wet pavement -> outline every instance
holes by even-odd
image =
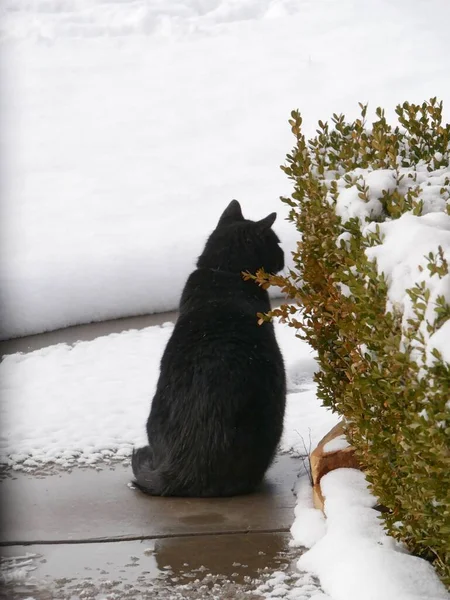
[[[6,478],[1,484],[3,507],[8,518],[2,522],[0,536],[4,543],[53,543],[112,540],[132,540],[146,538],[211,534],[282,531],[287,531],[292,523],[295,500],[292,490],[302,465],[301,460],[283,455],[276,458],[260,491],[252,495],[226,498],[172,498],[150,497],[135,489],[130,488],[132,475],[130,467],[120,466],[98,470],[94,469],[76,469],[42,477],[19,473]]]
[[[38,477],[22,473],[10,474],[1,483],[4,516],[1,527],[3,591],[0,597],[11,599],[74,599],[203,598],[265,598],[275,589],[287,592],[282,597],[289,598],[289,592],[300,585],[307,594],[320,590],[313,578],[297,572],[294,565],[302,550],[290,548],[289,528],[292,522],[295,503],[293,489],[302,470],[301,460],[282,455],[276,458],[261,489],[256,494],[232,498],[193,499],[148,497],[130,486],[130,469],[121,465],[100,470],[80,469]]]
[[[295,590],[296,598],[308,598],[320,589],[316,580],[295,570],[295,560],[300,553],[289,548],[289,533],[270,534],[256,533],[181,538],[93,544],[15,546],[4,548],[4,567],[21,572],[15,581],[5,585],[2,598],[24,600],[31,597],[37,600],[58,599],[134,599],[149,598],[168,599],[239,598],[264,599],[278,586],[278,597],[287,597]],[[286,595],[279,595],[281,581]],[[304,596],[298,595],[298,587],[304,592]]]
[[[11,471],[5,473],[0,485],[2,504],[1,537],[1,583],[0,598],[11,600],[66,600],[87,599],[106,600],[135,599],[260,599],[270,597],[306,600],[320,590],[318,583],[309,575],[298,572],[294,566],[302,550],[291,548],[289,529],[293,521],[295,501],[293,489],[304,469],[301,459],[281,455],[276,458],[260,490],[255,494],[232,498],[185,499],[148,497],[131,486],[131,469],[129,465],[118,464],[30,474]],[[130,329],[139,329],[176,319],[175,312],[72,327],[67,329],[0,343],[0,355],[32,351],[57,343],[72,343]]]

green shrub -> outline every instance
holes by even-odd
[[[405,292],[406,299],[401,302],[392,301],[390,288],[392,275],[382,272],[374,259],[385,242],[386,225],[395,222],[419,224],[429,210],[450,214],[450,125],[442,125],[442,104],[432,99],[420,105],[405,103],[396,109],[400,126],[393,127],[388,124],[382,109],[376,111],[377,119],[368,128],[366,121],[367,106],[361,105],[361,117],[349,124],[343,116],[333,115],[333,127],[320,121],[316,137],[307,141],[302,133],[302,118],[298,112],[292,112],[290,124],[297,143],[282,169],[295,184],[292,196],[281,200],[290,207],[289,219],[298,230],[300,239],[293,257],[294,265],[286,277],[257,272],[256,279],[263,287],[278,286],[292,302],[259,317],[263,320],[279,317],[297,330],[297,335],[307,340],[317,352],[321,371],[316,375],[319,399],[346,419],[348,435],[364,468],[373,492],[388,510],[382,517],[390,534],[406,543],[411,551],[432,561],[446,584],[450,584],[450,366],[433,342],[443,326],[450,341],[450,278],[448,266],[450,247],[434,246],[417,272],[421,275]],[[381,175],[393,183],[380,191],[372,190],[370,182]],[[356,214],[346,209],[343,200],[346,194],[358,199]],[[430,189],[435,192],[430,209]]]

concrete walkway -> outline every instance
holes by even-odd
[[[276,458],[261,489],[253,495],[233,498],[205,499],[159,498],[148,497],[130,486],[131,472],[129,465],[99,466],[31,475],[11,472],[5,474],[1,483],[3,514],[1,525],[3,586],[0,596],[9,600],[31,598],[38,600],[64,599],[219,598],[265,598],[271,589],[271,576],[274,571],[283,571],[286,589],[299,584],[300,576],[293,566],[301,551],[289,548],[289,528],[293,521],[295,501],[293,488],[303,468],[301,460],[284,455]],[[60,342],[72,343],[134,328],[138,329],[175,319],[174,313],[135,318],[77,327],[1,343],[1,355],[19,351],[26,352]],[[310,579],[304,593],[318,591],[318,584]]]
[[[244,497],[211,499],[151,498],[129,487],[130,468],[122,466],[97,470],[90,468],[37,477],[19,473],[1,482],[4,516],[1,528],[2,552],[6,566],[33,569],[23,580],[7,586],[5,598],[107,598],[233,598],[244,592],[255,591],[264,581],[264,573],[288,569],[295,580],[292,561],[299,554],[289,550],[289,528],[292,522],[295,499],[291,489],[296,481],[301,462],[288,456],[278,456],[268,474],[267,480],[258,493]],[[200,585],[208,585],[208,593]]]

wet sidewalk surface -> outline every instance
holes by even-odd
[[[3,586],[0,597],[10,600],[21,599],[105,599],[226,599],[279,597],[305,600],[321,589],[313,578],[296,570],[295,563],[302,550],[290,548],[289,530],[294,518],[295,497],[293,491],[299,475],[304,472],[302,460],[281,454],[276,458],[260,490],[255,494],[232,498],[203,499],[161,498],[146,496],[130,485],[131,469],[129,465],[101,466],[38,474],[8,472],[0,484],[2,503],[1,542]],[[60,342],[72,343],[132,328],[138,329],[174,319],[173,313],[84,326],[2,343],[0,349],[2,354],[20,351],[26,352]]]
[[[301,466],[301,460],[282,455],[277,457],[268,473],[265,483],[257,493],[243,497],[207,499],[159,498],[146,496],[130,486],[130,467],[118,466],[101,470],[81,469],[37,477],[20,473],[5,478],[1,484],[4,516],[1,529],[3,574],[12,581],[4,586],[2,598],[68,599],[173,598],[264,598],[277,587],[287,592],[298,584],[308,593],[319,590],[317,582],[295,570],[295,561],[301,551],[289,548],[289,528],[292,522],[295,503],[293,491]]]

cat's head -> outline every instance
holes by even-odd
[[[276,213],[272,213],[260,221],[252,221],[244,218],[238,200],[233,200],[224,211],[215,229],[210,236],[202,253],[197,262],[198,268],[209,268],[231,272],[240,273],[245,270],[254,273],[262,267],[267,273],[276,273],[284,268],[284,253],[279,244],[280,240],[271,228],[276,218]]]

